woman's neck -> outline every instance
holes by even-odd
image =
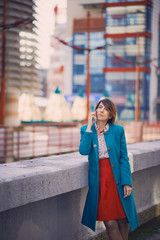
[[[107,121],[100,121],[96,120],[98,121],[96,122],[100,132],[101,131],[102,131],[106,125],[107,123]]]

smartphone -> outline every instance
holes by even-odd
[[[95,114],[96,112],[94,120],[96,121],[97,119],[97,111],[96,109]]]

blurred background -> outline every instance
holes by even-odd
[[[39,130],[35,130],[36,126],[48,126],[60,124],[74,124],[87,119],[89,111],[94,111],[95,104],[103,97],[109,97],[116,103],[118,114],[118,121],[125,126],[127,120],[130,131],[127,138],[128,142],[134,142],[136,138],[132,136],[135,128],[142,135],[137,138],[141,140],[147,139],[142,134],[144,123],[152,123],[152,130],[150,124],[150,136],[156,140],[159,129],[158,122],[160,118],[160,0],[154,0],[138,1],[128,0],[46,0],[0,0],[0,85],[0,117],[2,150],[6,145],[7,137],[6,133],[9,128],[18,129],[16,133],[12,131],[14,141],[19,144],[22,135],[28,134],[25,132],[32,131],[30,136],[32,147],[36,141],[35,134],[39,134]],[[49,142],[48,133],[45,132],[45,136],[48,146]],[[29,126],[33,128],[22,133],[20,132]],[[31,154],[35,157],[35,150]]]

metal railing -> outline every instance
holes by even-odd
[[[55,154],[59,154],[76,151],[78,149],[80,137],[80,127],[85,123],[79,122],[75,122],[71,123],[46,123],[24,124],[16,127],[6,126],[0,126],[0,163],[6,162],[17,161],[21,160],[34,158],[47,156]]]
[[[151,141],[160,140],[160,121],[155,122],[151,122],[145,121],[144,122],[140,121],[137,122],[135,121],[131,122],[123,122],[122,125],[124,126],[126,137],[127,144],[135,143],[138,142]]]
[[[44,123],[24,124],[16,127],[14,126],[4,126],[0,125],[0,163],[9,162],[48,156],[50,155],[59,154],[77,151],[79,146],[80,140],[80,128],[85,122],[74,122],[72,123]],[[160,122],[153,123],[145,122],[121,122],[125,129],[127,144],[144,141],[160,140]]]

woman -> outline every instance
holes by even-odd
[[[115,104],[110,99],[106,98],[99,101],[95,109],[95,112],[90,114],[88,121],[88,125],[83,126],[81,129],[81,139],[79,148],[79,152],[83,155],[88,155],[89,167],[89,188],[84,209],[82,220],[82,224],[83,224],[95,231],[95,227],[96,221],[103,221],[107,231],[110,240],[128,240],[128,223],[129,221],[131,232],[137,227],[139,223],[133,195],[130,165],[129,162],[125,137],[124,130],[122,126],[115,124],[117,110]]]

